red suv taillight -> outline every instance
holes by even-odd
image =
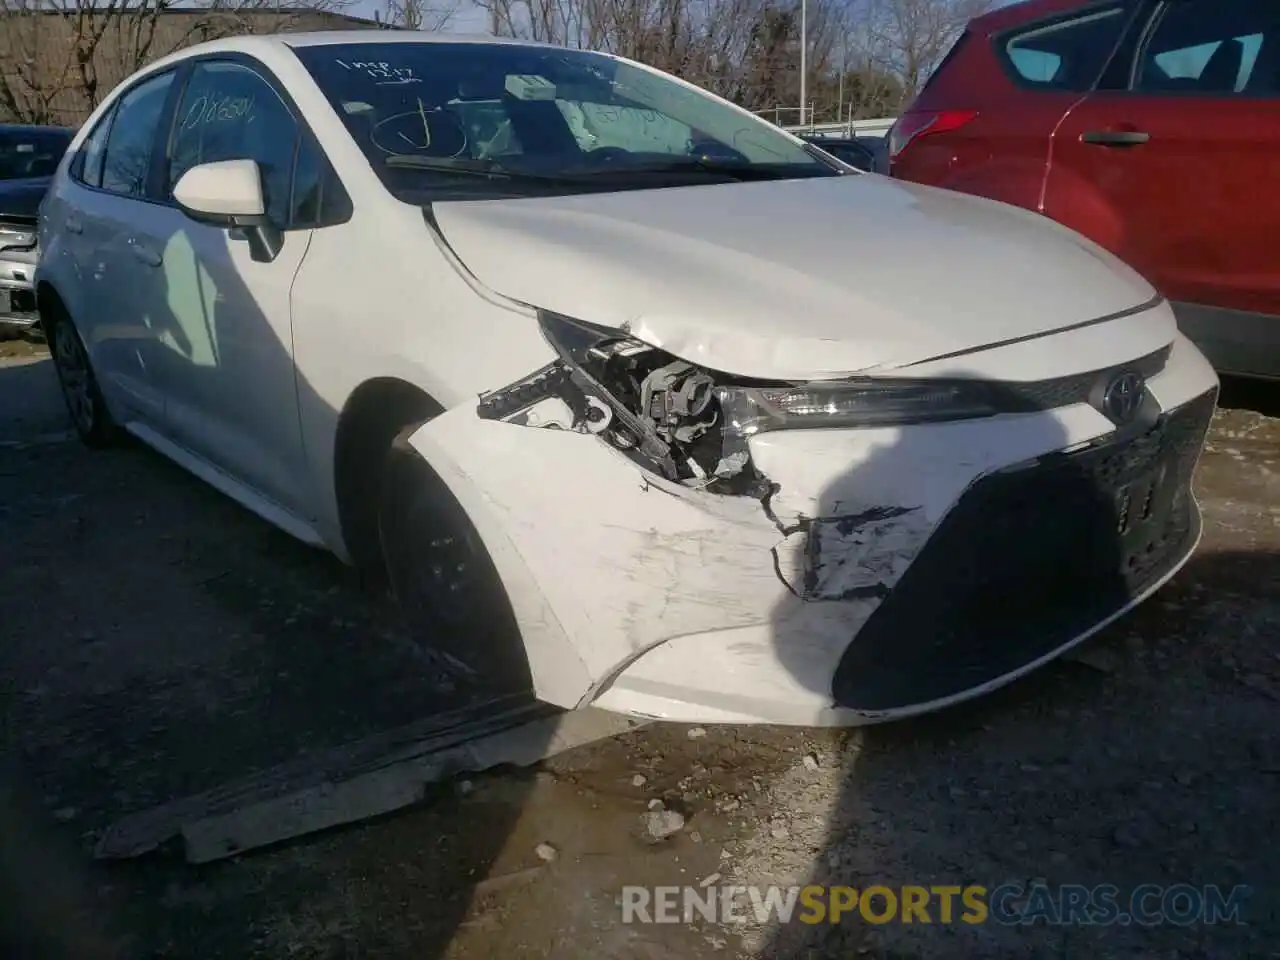
[[[903,114],[890,130],[888,142],[890,160],[896,159],[910,144],[924,136],[957,130],[977,117],[978,111],[969,110],[913,111]]]

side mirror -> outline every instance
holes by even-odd
[[[241,230],[248,239],[252,259],[261,262],[270,262],[278,256],[284,242],[280,228],[272,223],[266,212],[260,172],[257,162],[249,159],[236,159],[199,164],[188,169],[173,187],[174,199],[185,215],[194,221],[211,226]]]

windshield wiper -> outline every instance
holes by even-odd
[[[571,178],[513,170],[494,161],[469,158],[451,158],[431,157],[413,154],[388,154],[382,160],[388,166],[498,179],[552,183],[563,183]]]

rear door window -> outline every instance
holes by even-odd
[[[1261,4],[1251,0],[1186,0],[1182,3],[1167,5],[1160,16],[1139,59],[1134,89],[1140,92],[1214,95],[1276,95],[1280,73],[1280,11],[1271,4]]]
[[[100,119],[89,135],[82,143],[71,165],[71,175],[82,183],[94,187],[101,187],[106,144],[113,117],[113,113],[109,113]]]
[[[1120,4],[1095,8],[1068,18],[1060,18],[1023,27],[1000,37],[998,52],[1007,69],[1021,86],[1050,90],[1087,91],[1095,83],[1122,34],[1127,20],[1126,8]]]

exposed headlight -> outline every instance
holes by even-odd
[[[881,426],[985,418],[1004,412],[1022,412],[1023,405],[984,382],[961,380],[866,378],[798,383],[750,379],[706,370],[723,413],[725,431],[743,438],[764,431],[797,428]],[[563,356],[591,366],[591,357],[631,357],[640,354],[662,355],[660,351],[628,338],[628,334],[543,311],[539,314],[545,335]],[[639,401],[642,390],[625,391]],[[643,407],[634,411],[643,416],[651,412]],[[601,345],[613,343],[606,354]]]
[[[542,331],[560,358],[516,383],[481,396],[477,412],[484,419],[508,419],[547,400],[561,400],[561,423],[567,407],[571,429],[596,435],[663,477],[720,493],[765,497],[772,485],[752,464],[748,438],[763,431],[799,428],[887,426],[975,419],[1030,409],[1028,401],[1002,385],[961,379],[940,380],[861,377],[836,381],[794,382],[754,379],[701,367],[630,336],[629,331],[606,328],[539,310]]]
[[[806,384],[759,387],[721,386],[717,391],[730,430],[745,436],[768,430],[821,427],[898,425],[989,417],[1001,412],[982,384],[951,381],[903,380],[881,381],[862,379],[857,381],[819,382]]]

